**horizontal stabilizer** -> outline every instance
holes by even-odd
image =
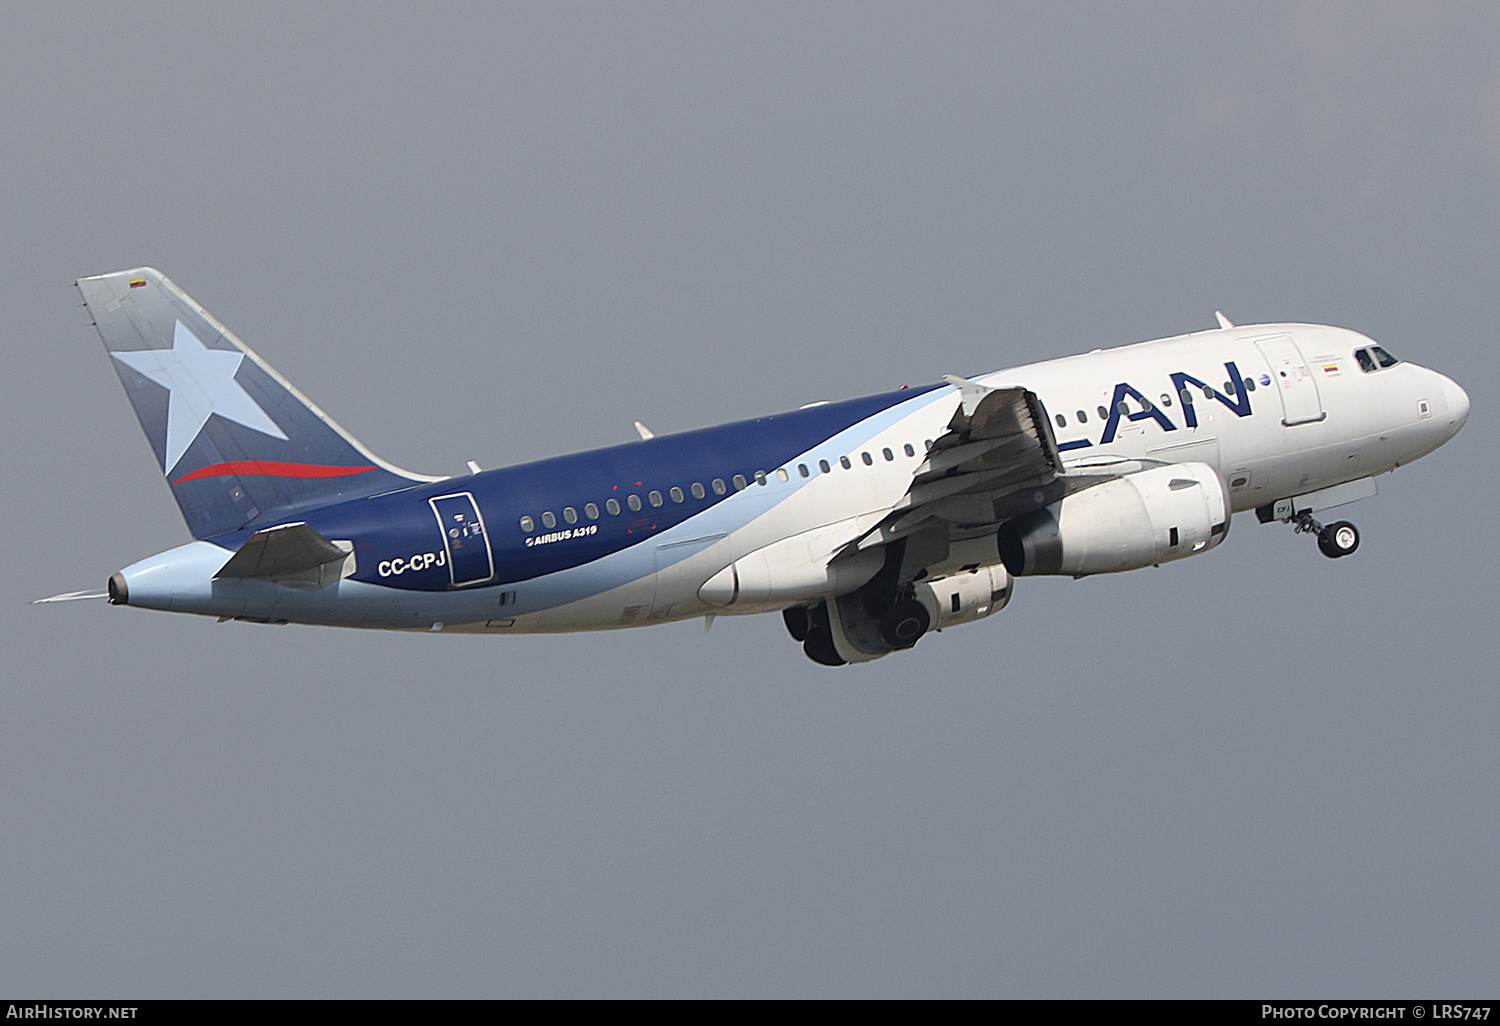
[[[257,531],[249,537],[237,553],[215,574],[216,578],[255,578],[307,591],[318,590],[333,583],[353,570],[344,567],[352,553],[352,543],[331,541],[305,523],[299,522]]]

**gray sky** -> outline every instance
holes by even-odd
[[[7,603],[0,605],[0,992],[16,995],[247,996],[815,995],[912,996],[1442,996],[1492,992],[1500,928],[1495,582],[1495,270],[1500,260],[1500,15],[1494,5],[1425,3],[836,5],[41,5],[9,13],[0,45],[0,213],[3,229]],[[1004,613],[858,670],[815,667],[769,615],[592,635],[495,639],[259,627],[89,604],[32,608],[26,599],[89,585],[188,536],[70,282],[145,262],[163,269],[375,451],[417,471],[452,472],[629,440],[637,417],[660,433],[1210,326],[1216,307],[1235,319],[1345,324],[1459,380],[1475,400],[1465,432],[1346,512],[1365,536],[1357,557],[1332,563],[1289,531],[1238,518],[1227,544],[1196,560],[1109,578],[1023,581]]]

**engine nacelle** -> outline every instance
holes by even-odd
[[[808,610],[803,644],[810,658],[826,665],[866,662],[914,645],[927,631],[965,624],[986,618],[1009,603],[1013,580],[1002,565],[991,564],[911,585],[911,595],[900,598],[883,612],[871,611],[860,592],[847,594],[817,604]]]
[[[1011,596],[1011,576],[1003,565],[995,564],[913,584],[914,598],[926,608],[930,616],[930,629],[941,629],[980,620],[1005,607]]]
[[[1061,574],[1077,576],[1131,570],[1183,558],[1213,548],[1228,535],[1231,508],[1223,482],[1212,465],[1194,462],[1154,468],[1107,481],[1067,496],[1045,508],[1008,521],[999,529],[998,544],[1005,567],[1015,576]]]

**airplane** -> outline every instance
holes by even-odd
[[[376,457],[158,270],[145,267],[80,279],[76,284],[194,540],[126,567],[108,578],[109,603],[250,622],[492,634],[583,631],[775,611],[811,660],[829,666],[864,663],[910,648],[930,632],[984,620],[1009,604],[1016,577],[1083,576],[1156,566],[1216,549],[1239,511],[1310,534],[1330,559],[1354,553],[1361,535],[1348,520],[1323,524],[1313,515],[1377,493],[1376,478],[1438,449],[1464,426],[1469,396],[1447,376],[1396,358],[1369,337],[1343,328],[1296,322],[1236,326],[1218,312],[1218,328],[918,386],[658,438],[638,421],[636,442],[452,477],[416,475]]]

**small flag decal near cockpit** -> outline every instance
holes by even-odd
[[[129,281],[129,287],[133,289],[145,286],[147,282],[145,278],[134,278]]]

